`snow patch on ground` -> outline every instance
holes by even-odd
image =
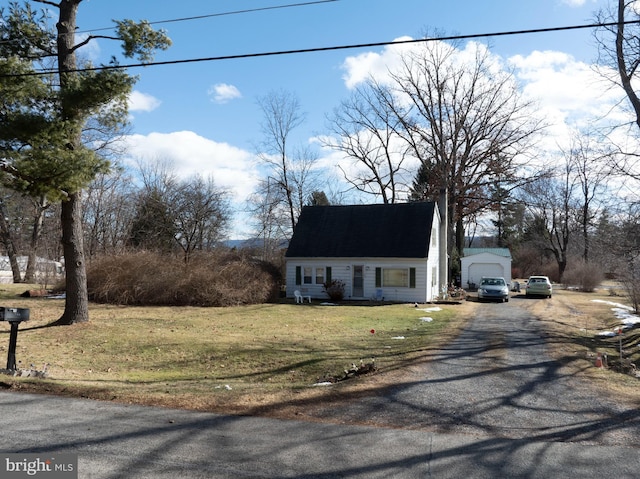
[[[640,316],[634,313],[632,307],[619,303],[602,300],[591,300],[594,302],[604,304],[611,306],[615,316],[619,319],[622,324],[622,329],[624,330],[629,329],[640,323]],[[618,328],[611,331],[603,331],[597,334],[598,336],[613,337],[617,335]]]
[[[417,309],[418,311],[429,312],[435,312],[442,311],[442,308],[438,307],[428,307],[430,308]]]

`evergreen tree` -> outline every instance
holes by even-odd
[[[310,196],[308,206],[326,206],[331,205],[326,195],[323,191],[314,191]]]
[[[409,200],[413,202],[433,200],[436,196],[439,189],[434,183],[436,177],[432,171],[432,165],[428,163],[422,163],[417,171],[416,176],[410,189]]]
[[[165,200],[163,195],[159,190],[155,190],[143,193],[138,201],[135,215],[131,225],[130,238],[130,243],[134,248],[156,251],[163,253],[171,253],[175,246],[175,238],[176,230],[171,213],[171,209]]]
[[[58,323],[65,324],[88,321],[88,297],[84,253],[82,219],[82,192],[97,174],[108,170],[109,164],[84,141],[83,130],[90,120],[114,134],[127,122],[127,98],[135,79],[119,68],[114,58],[108,67],[93,69],[91,64],[79,64],[76,55],[79,49],[99,37],[91,36],[77,43],[75,35],[77,28],[76,17],[81,0],[31,0],[58,10],[55,29],[48,25],[46,12],[34,12],[29,2],[13,3],[0,11],[0,28],[2,55],[0,59],[0,91],[3,99],[12,98],[0,111],[0,144],[6,183],[33,196],[45,195],[49,200],[61,202],[62,241],[65,260],[66,280],[66,294],[65,309]],[[155,32],[147,22],[116,21],[116,36],[99,36],[122,42],[124,57],[136,57],[141,61],[149,61],[154,48],[168,48],[170,42],[163,32]],[[52,58],[57,62],[54,69],[47,68]]]

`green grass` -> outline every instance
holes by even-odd
[[[287,401],[296,395],[323,394],[313,384],[340,375],[353,364],[368,363],[374,358],[378,370],[374,376],[397,371],[422,358],[451,334],[464,317],[468,304],[443,306],[442,311],[426,313],[408,305],[322,306],[318,305],[270,304],[224,308],[156,307],[145,308],[91,305],[89,323],[70,326],[47,326],[61,315],[64,306],[62,300],[16,297],[16,292],[28,289],[23,285],[6,285],[0,296],[5,306],[31,308],[31,320],[20,324],[17,354],[20,369],[33,364],[40,370],[47,362],[49,374],[47,379],[12,379],[14,387],[128,402],[177,406],[198,409],[244,412],[256,406]],[[0,323],[0,346],[4,352],[8,343],[8,324]],[[421,316],[433,317],[433,322],[420,321]],[[367,381],[356,380],[360,386]]]

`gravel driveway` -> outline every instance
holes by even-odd
[[[640,411],[632,407],[614,403],[608,398],[598,394],[586,383],[564,372],[560,363],[551,359],[547,351],[546,341],[553,341],[552,337],[545,338],[540,323],[521,306],[527,299],[515,297],[508,304],[488,303],[478,305],[476,317],[458,338],[412,374],[410,379],[378,396],[365,398],[339,407],[320,408],[310,414],[316,417],[346,423],[358,423],[382,426],[416,428],[440,432],[543,441],[578,442],[613,445],[640,446]]]

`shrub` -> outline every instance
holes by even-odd
[[[563,276],[563,283],[567,286],[574,286],[585,292],[592,292],[601,284],[604,279],[604,274],[601,267],[593,263],[588,263],[582,260],[579,260],[568,267]]]
[[[324,290],[329,297],[333,301],[340,301],[344,299],[345,289],[345,283],[339,280],[332,280],[332,281],[324,283]]]
[[[258,304],[277,299],[280,279],[276,268],[238,253],[211,253],[194,256],[187,265],[181,259],[149,252],[140,252],[101,258],[92,262],[87,271],[89,297],[94,302],[133,305],[212,306],[227,306],[243,304]]]
[[[620,281],[628,297],[635,312],[640,312],[640,268],[635,260],[631,259],[624,268],[619,271],[619,275]]]

